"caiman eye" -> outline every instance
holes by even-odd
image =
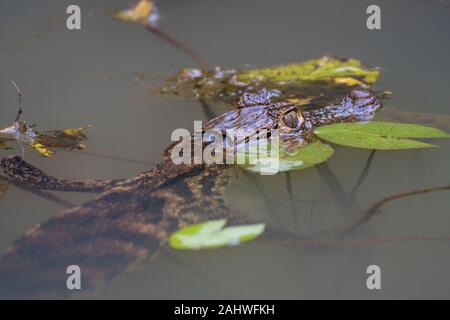
[[[283,116],[283,121],[286,126],[294,129],[297,128],[300,122],[299,116],[297,112],[295,111],[290,111]]]

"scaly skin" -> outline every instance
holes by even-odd
[[[78,207],[67,210],[30,230],[10,247],[0,261],[0,298],[34,298],[65,297],[72,293],[65,288],[67,266],[74,264],[80,266],[82,272],[83,292],[95,289],[145,260],[160,247],[165,245],[171,232],[184,226],[208,219],[227,218],[230,223],[243,223],[244,219],[229,211],[224,194],[229,180],[235,171],[232,165],[173,164],[170,155],[173,145],[166,149],[162,163],[155,168],[129,179],[108,181],[59,179],[48,175],[17,157],[3,158],[1,165],[5,173],[16,183],[31,187],[50,190],[69,191],[102,192],[97,198]],[[339,122],[354,122],[369,121],[381,106],[380,102],[366,91],[354,91],[339,104],[310,110],[303,110],[290,103],[271,103],[267,92],[263,90],[258,95],[244,94],[236,109],[209,121],[203,130],[235,130],[252,128],[276,130],[285,144],[292,148],[301,146],[313,140],[313,129],[321,125]],[[242,139],[235,143],[246,143]]]

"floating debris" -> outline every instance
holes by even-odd
[[[43,156],[46,157],[51,157],[56,153],[51,148],[60,148],[70,150],[82,150],[87,147],[81,142],[87,139],[87,137],[83,130],[92,127],[88,125],[78,128],[72,128],[59,130],[39,132],[30,126],[23,120],[20,119],[23,112],[22,108],[22,93],[16,84],[12,81],[13,84],[17,90],[19,98],[19,110],[13,124],[1,130],[0,133],[10,137],[0,138],[0,149],[11,149],[11,147],[8,143],[12,141],[16,141],[22,146],[23,143],[28,144]]]
[[[114,12],[113,16],[118,19],[129,22],[142,23],[146,22],[153,26],[156,26],[159,19],[159,14],[158,10],[153,1],[145,0],[140,0],[134,7],[125,10],[121,10]]]
[[[366,87],[376,82],[379,76],[379,70],[364,67],[360,61],[355,59],[339,59],[334,57],[326,56],[319,59],[310,60],[303,63],[283,65],[266,68],[245,70],[227,69],[217,67],[212,70],[184,69],[176,77],[170,78],[162,89],[163,93],[189,97],[217,100],[228,103],[236,100],[243,92],[254,91],[264,88],[279,91],[278,95],[284,99],[296,99],[303,102],[307,99],[312,103],[318,103],[324,95],[336,97],[336,101],[349,92],[349,87]]]

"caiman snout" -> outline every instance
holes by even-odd
[[[370,92],[362,90],[353,90],[349,95],[354,105],[353,108],[356,109],[360,108],[361,109],[365,109],[365,111],[370,112],[374,112],[383,107],[380,101],[373,95]]]

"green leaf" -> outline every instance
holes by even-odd
[[[264,174],[270,174],[270,171],[266,170],[269,168],[273,168],[272,174],[276,173],[310,168],[326,161],[334,154],[334,149],[328,145],[317,141],[303,147],[292,153],[280,152],[280,157],[272,157],[264,155],[259,157],[255,164],[251,165],[244,165],[244,168],[252,172]]]
[[[417,149],[437,147],[434,145],[409,139],[407,138],[450,138],[449,134],[441,130],[435,128],[411,124],[407,124],[376,121],[366,124],[359,124],[355,123],[351,124],[345,123],[334,124],[320,127],[314,133],[322,139],[332,143],[351,147],[368,149],[385,150]]]
[[[245,225],[228,227],[224,228],[227,221],[224,219],[220,220],[213,220],[189,226],[181,229],[173,233],[170,237],[169,244],[173,249],[187,250],[210,249],[225,246],[233,246],[254,239],[263,233],[265,226],[264,224]]]

